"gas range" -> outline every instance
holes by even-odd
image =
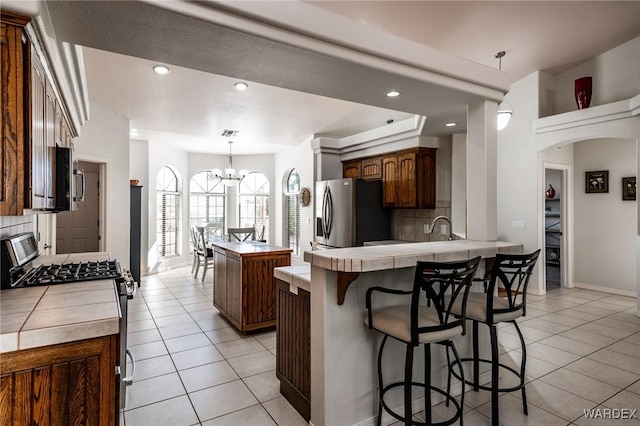
[[[39,256],[37,244],[33,234],[29,232],[12,236],[2,241],[1,248],[0,276],[1,280],[1,288],[12,288],[40,286],[71,283],[75,282],[114,279],[120,282],[126,282],[131,281],[128,271],[122,271],[118,260],[107,260],[108,256],[97,254],[95,258],[89,259],[84,255],[80,256],[69,255],[68,259],[64,257],[56,257],[51,259],[51,263],[42,263],[43,258]]]
[[[115,279],[122,278],[123,274],[119,264],[115,259],[108,261],[82,262],[73,263],[42,265],[32,269],[19,279],[22,286],[26,287],[31,286],[48,285],[106,279]]]

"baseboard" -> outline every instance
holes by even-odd
[[[412,401],[412,412],[414,415],[424,410],[424,398],[422,397]],[[354,424],[353,426],[373,426],[377,424],[377,417],[374,416]],[[388,425],[397,422],[397,420],[389,414],[383,410],[381,425]],[[454,378],[451,388],[451,392],[453,396],[459,396],[462,388],[462,384]],[[479,381],[481,385],[490,383],[491,379],[491,372],[487,370],[487,372],[480,374]],[[444,401],[444,396],[438,394],[433,396],[432,405],[436,405]],[[404,410],[404,405],[397,406],[393,410],[398,413],[402,413]],[[470,385],[466,385],[467,390],[471,389]]]
[[[589,290],[612,294],[625,296],[637,298],[637,292],[625,290],[618,289],[609,287],[600,286],[589,284],[574,282],[574,287]]]

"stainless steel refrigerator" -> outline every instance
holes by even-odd
[[[364,241],[377,241],[391,239],[391,211],[382,207],[382,181],[368,181],[346,178],[316,182],[315,198],[315,215],[316,219],[315,230],[315,242],[321,246],[337,248],[342,247],[362,246]]]

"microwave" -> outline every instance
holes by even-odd
[[[55,205],[53,211],[59,212],[63,211],[76,210],[78,206],[77,203],[82,202],[84,198],[85,185],[83,172],[78,167],[77,161],[73,160],[71,148],[63,147],[55,147]]]

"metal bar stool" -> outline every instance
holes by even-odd
[[[484,292],[470,292],[465,309],[463,305],[456,303],[452,310],[458,315],[465,314],[467,319],[472,320],[473,348],[473,357],[453,361],[450,365],[450,371],[457,379],[464,380],[451,368],[456,364],[462,368],[462,363],[469,362],[473,364],[473,380],[464,382],[473,386],[474,392],[480,389],[491,391],[491,411],[492,425],[497,426],[499,422],[499,410],[498,401],[499,393],[521,390],[524,414],[528,415],[525,386],[526,346],[521,332],[515,319],[526,315],[526,294],[528,283],[541,250],[528,254],[497,254],[492,267],[486,273],[484,278],[475,280],[484,282]],[[499,362],[499,351],[496,325],[502,322],[508,322],[514,325],[520,340],[522,351],[520,371]],[[489,327],[491,351],[491,359],[480,358],[478,340],[478,326],[481,322]],[[508,387],[500,387],[498,383],[500,367],[516,375],[519,380],[518,384]],[[491,383],[487,385],[479,385],[479,363],[486,363],[491,364]]]
[[[464,309],[471,282],[480,261],[480,256],[469,260],[454,262],[417,262],[412,290],[398,290],[375,286],[368,289],[366,295],[367,315],[364,320],[368,327],[385,334],[380,347],[377,360],[379,396],[377,424],[381,424],[382,408],[392,416],[408,425],[449,425],[460,419],[461,426],[464,392],[464,372],[460,369],[462,392],[460,404],[450,394],[450,373],[446,392],[431,385],[431,343],[438,343],[451,348],[457,360],[461,360],[451,339],[465,333]],[[404,381],[383,385],[382,360],[383,352],[388,336],[406,344]],[[447,404],[452,401],[457,411],[452,418],[439,423],[431,423],[431,390],[444,396]],[[372,296],[374,292],[401,295],[411,295],[410,304],[405,304],[372,309]],[[425,424],[412,419],[412,386],[425,388]],[[404,389],[404,416],[394,412],[385,402],[384,397],[386,392],[401,385]],[[424,383],[413,381],[413,360],[414,348],[419,345],[424,345]],[[454,316],[451,310],[456,301],[462,305],[462,314],[458,317]]]

